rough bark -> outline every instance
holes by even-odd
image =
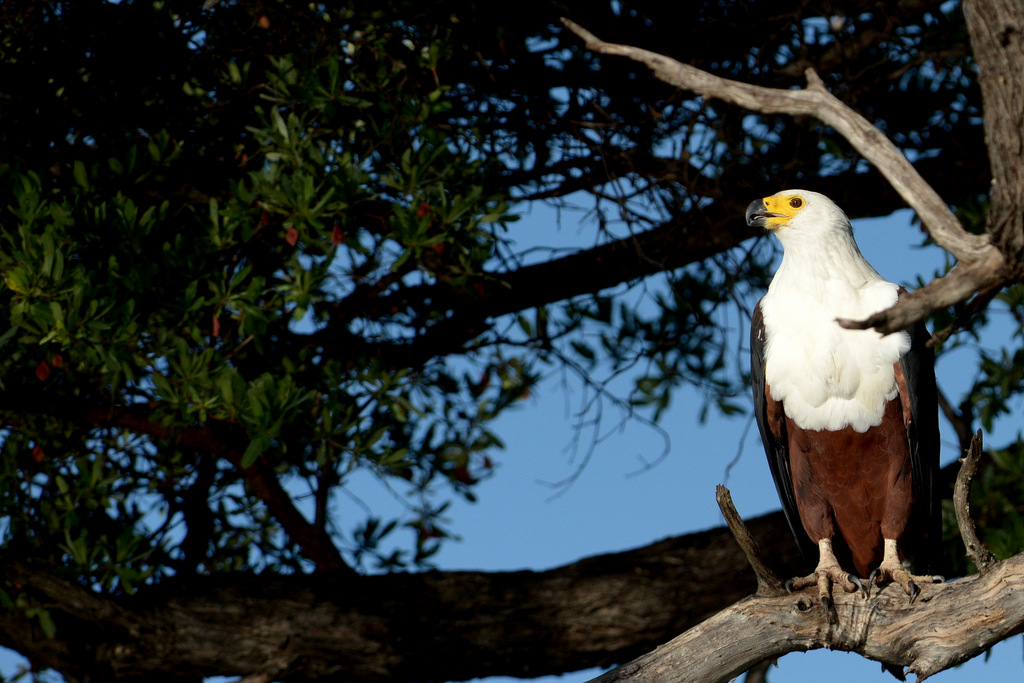
[[[993,565],[980,580],[974,577],[939,586],[929,586],[911,611],[902,592],[887,589],[865,601],[861,596],[836,595],[839,624],[830,631],[816,602],[805,593],[779,596],[778,583],[763,566],[761,588],[748,560],[758,546],[770,549],[770,570],[786,578],[806,571],[781,511],[747,521],[747,543],[739,545],[726,527],[670,538],[635,550],[592,557],[547,571],[489,572],[460,571],[359,577],[339,570],[299,576],[232,574],[169,580],[120,599],[106,598],[12,556],[0,557],[0,584],[15,607],[0,610],[0,644],[23,653],[39,666],[56,668],[70,681],[190,681],[213,675],[236,675],[282,681],[358,680],[362,683],[466,679],[500,674],[527,678],[637,660],[618,670],[650,681],[703,680],[674,673],[687,647],[698,647],[683,672],[706,660],[706,651],[729,655],[728,666],[745,667],[789,651],[822,647],[845,648],[894,665],[915,664],[921,673],[969,659],[987,646],[1024,628],[1015,596],[1024,592],[1024,555]],[[730,630],[755,616],[764,617],[759,638],[777,643],[778,650],[766,650],[763,641],[747,652],[743,632]],[[44,637],[37,617],[26,616],[25,607],[46,608],[57,627],[57,638]],[[940,637],[914,641],[912,627],[946,619]],[[944,480],[952,477],[955,465],[944,469]],[[658,648],[687,629],[696,629]]]
[[[983,446],[979,431],[962,463],[955,487],[954,506],[965,548],[981,573],[945,584],[924,586],[924,593],[911,601],[894,582],[880,589],[869,584],[869,594],[832,592],[836,612],[826,616],[812,587],[798,594],[788,594],[761,561],[756,542],[734,508],[728,490],[719,485],[716,497],[738,545],[742,548],[758,578],[758,591],[653,651],[594,680],[593,683],[615,683],[626,680],[642,683],[712,683],[731,680],[736,675],[789,652],[825,648],[856,652],[881,663],[902,681],[904,669],[916,675],[918,681],[972,658],[1006,638],[1024,631],[1024,600],[1013,594],[1024,582],[1024,553],[999,563],[979,539],[969,513],[969,490]]]
[[[986,143],[992,171],[991,206],[987,221],[987,228],[999,250],[1005,255],[1015,277],[1024,276],[1024,16],[1019,2],[1011,0],[965,0],[963,7],[975,59],[978,65],[984,112]]]
[[[613,683],[626,680],[636,683],[713,683],[730,680],[760,662],[789,652],[825,648],[855,652],[893,667],[906,667],[919,681],[972,658],[1002,640],[1024,631],[1024,553],[997,564],[985,572],[940,585],[925,586],[919,600],[911,605],[900,587],[891,585],[867,598],[860,594],[835,594],[836,624],[828,625],[819,606],[808,594],[746,598],[642,658],[595,679],[593,683]]]

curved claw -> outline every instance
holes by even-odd
[[[842,569],[832,550],[830,537],[818,540],[819,552],[819,563],[813,572],[806,576],[792,578],[784,582],[784,586],[789,593],[812,586],[816,588],[820,604],[824,607],[828,624],[835,624],[837,620],[834,600],[832,596],[833,586],[838,586],[844,591],[850,593],[865,589],[860,579],[848,573]]]
[[[883,672],[887,672],[891,674],[899,681],[906,681],[906,677],[904,673],[904,668],[898,665],[888,664],[882,662],[881,667]]]
[[[893,581],[900,585],[908,596],[910,605],[914,603],[922,591],[916,582],[941,583],[945,579],[940,576],[923,576],[913,575],[901,568],[895,570],[880,566],[872,571],[868,578],[868,585],[878,585],[886,580]]]
[[[866,587],[860,578],[855,575],[851,574],[847,574],[848,581],[856,585],[859,590],[864,593],[865,597],[868,597],[869,591],[868,587]]]
[[[908,579],[906,588],[909,596],[909,603],[912,605],[920,593],[920,589],[917,585],[912,579]]]
[[[837,622],[836,612],[833,599],[828,595],[821,595],[820,600],[826,616],[827,624],[833,625]]]
[[[880,574],[880,568],[877,567],[868,574],[867,581],[868,586],[867,591],[869,595],[870,592],[870,587],[876,585],[876,580]]]

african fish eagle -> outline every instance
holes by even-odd
[[[871,585],[891,582],[901,585],[912,601],[919,593],[918,583],[940,580],[926,575],[939,539],[939,508],[935,487],[939,453],[934,356],[925,343],[929,336],[921,323],[910,330],[884,336],[873,330],[843,329],[836,319],[861,319],[896,304],[902,288],[883,279],[860,253],[846,214],[825,195],[794,189],[753,201],[745,212],[747,223],[772,231],[783,245],[783,259],[752,317],[751,356],[755,412],[770,467],[789,524],[805,556],[819,555],[815,571],[786,583],[792,590],[814,585],[831,621],[834,604],[831,597],[832,584],[851,592],[861,588],[868,592]],[[868,577],[867,589],[857,576]]]

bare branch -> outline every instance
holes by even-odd
[[[898,148],[867,120],[848,107],[826,90],[819,77],[811,70],[807,70],[808,88],[801,90],[785,90],[756,86],[722,78],[662,55],[638,48],[605,42],[569,20],[563,18],[563,23],[586,42],[587,48],[604,54],[624,56],[647,65],[659,79],[671,85],[694,92],[704,97],[717,99],[758,112],[814,116],[839,132],[869,161],[874,164],[905,200],[918,214],[937,243],[962,261],[974,261],[986,256],[993,249],[985,237],[966,232],[942,199],[918,173]]]
[[[597,678],[592,683],[674,683],[727,681],[758,663],[791,652],[822,648],[855,652],[873,660],[897,667],[907,666],[921,680],[970,659],[1000,641],[1024,630],[1024,600],[1015,599],[1016,587],[1024,587],[1024,553],[992,566],[987,572],[929,587],[920,600],[911,606],[899,586],[889,586],[866,600],[861,594],[834,594],[838,619],[830,626],[813,598],[800,594],[777,597],[751,595],[650,653]]]
[[[863,329],[874,328],[885,334],[901,331],[921,320],[933,311],[948,307],[964,301],[980,290],[997,291],[1006,281],[1003,272],[1004,258],[989,244],[990,251],[981,260],[959,264],[945,276],[934,280],[924,287],[902,296],[896,306],[876,313],[863,320],[839,319],[839,325],[851,329]]]
[[[902,297],[897,305],[864,321],[840,321],[847,327],[874,327],[886,333],[903,329],[922,319],[930,312],[965,300],[980,289],[997,285],[1007,280],[1004,257],[987,237],[968,233],[934,189],[921,177],[899,149],[868,121],[828,92],[812,69],[807,71],[808,87],[801,90],[785,90],[761,87],[722,78],[662,55],[638,48],[605,42],[571,21],[563,19],[565,25],[584,40],[588,49],[604,54],[624,56],[647,65],[659,79],[671,85],[759,112],[815,117],[836,130],[889,181],[906,203],[915,210],[935,241],[959,260],[961,264],[944,278],[936,280],[909,297]]]
[[[782,583],[776,576],[762,561],[760,551],[756,542],[734,506],[730,492],[725,486],[720,485],[716,486],[716,500],[731,532],[755,572],[758,584],[757,595],[769,596],[786,594]]]
[[[942,330],[935,331],[927,344],[932,347],[942,343],[955,333],[967,327],[971,319],[985,309],[1002,289],[998,285],[981,291],[964,306],[952,323]]]
[[[982,433],[979,429],[971,441],[970,447],[961,461],[962,465],[956,480],[953,498],[954,508],[960,532],[968,557],[972,560],[979,571],[985,571],[997,561],[995,557],[979,538],[974,522],[970,515],[970,506],[969,501],[970,487],[977,470],[982,450]]]

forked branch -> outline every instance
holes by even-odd
[[[977,291],[998,285],[1008,280],[1003,256],[986,235],[974,235],[964,229],[946,204],[893,143],[868,121],[828,92],[815,72],[807,69],[808,86],[800,90],[785,90],[762,87],[722,78],[665,56],[636,47],[604,42],[569,19],[562,22],[584,41],[588,49],[604,54],[624,56],[644,64],[662,81],[706,98],[714,98],[758,112],[815,117],[836,130],[889,181],[908,205],[915,210],[935,241],[958,259],[959,264],[951,273],[900,299],[898,304],[863,321],[841,320],[842,325],[853,328],[875,328],[884,333],[905,329],[933,311],[965,301]]]
[[[982,451],[982,434],[980,428],[972,439],[968,450],[961,462],[961,469],[956,480],[953,497],[955,513],[963,543],[968,557],[972,560],[979,571],[984,571],[997,561],[995,557],[980,539],[977,533],[976,526],[970,515],[969,498],[971,484],[976,473]]]
[[[861,593],[834,593],[837,620],[830,625],[811,592],[758,594],[743,599],[646,655],[594,679],[591,683],[675,683],[728,681],[766,659],[774,659],[790,652],[824,648],[854,652],[892,667],[906,667],[919,681],[976,656],[998,642],[1024,630],[1024,556],[1024,552],[1002,562],[981,562],[988,569],[981,573],[943,584],[926,586],[919,600],[911,605],[898,585],[889,585],[867,598]],[[728,519],[735,513],[728,491],[719,486],[717,497]],[[754,541],[745,542],[742,530],[736,537],[750,559]],[[969,483],[969,473],[960,478]],[[967,511],[958,509],[958,517]]]

